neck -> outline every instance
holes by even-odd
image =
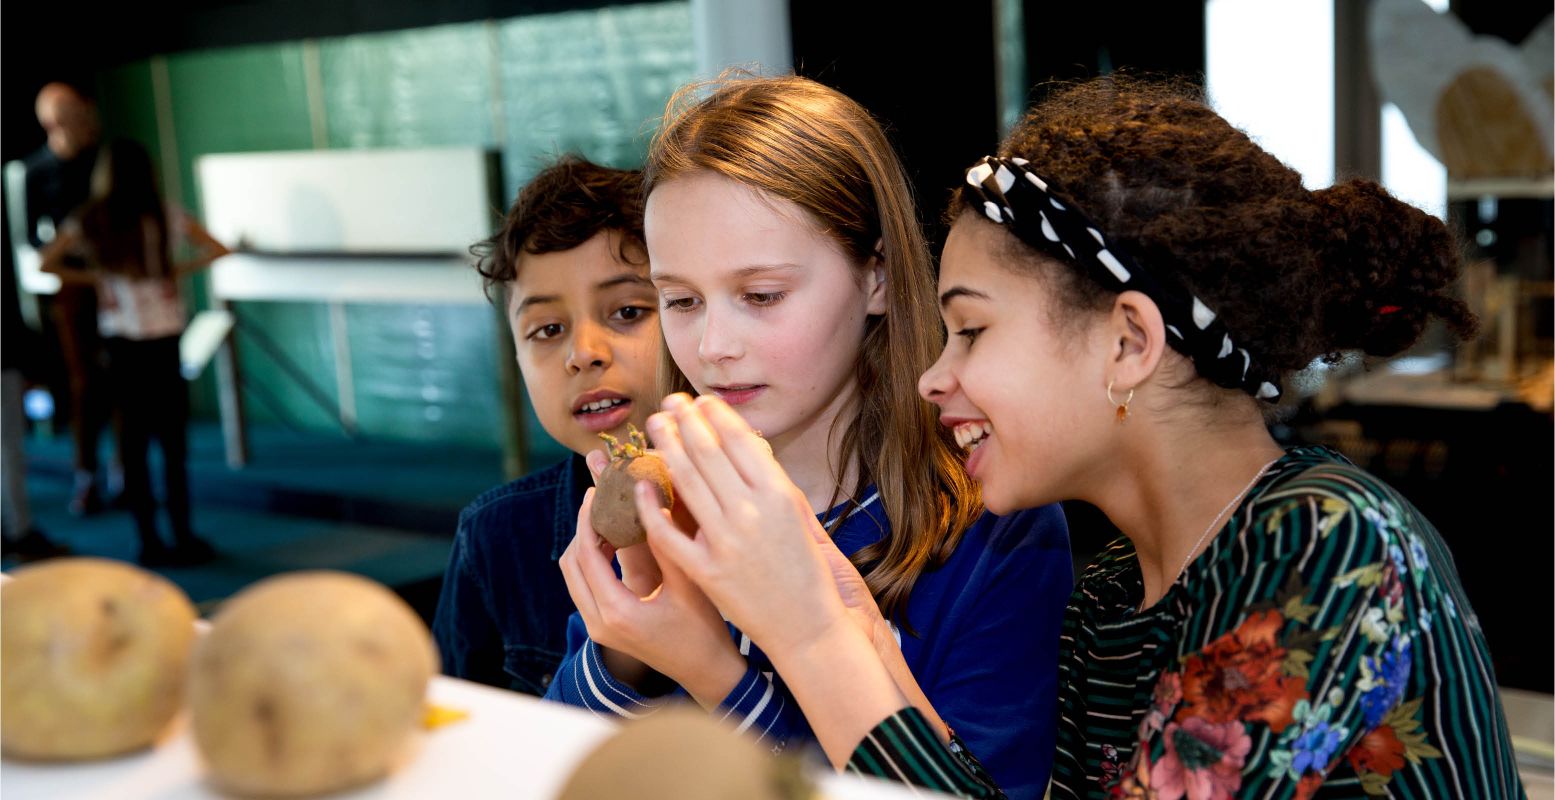
[[[843,414],[856,413],[856,391],[851,381],[846,388],[835,396],[827,406],[789,430],[769,438],[775,458],[798,488],[803,492],[815,513],[825,512],[835,497],[845,496],[857,479],[857,465],[851,462],[843,465],[840,437],[832,437],[833,424]]]
[[[1107,482],[1088,499],[1102,510],[1134,544],[1144,580],[1144,608],[1156,604],[1183,570],[1185,566],[1230,518],[1259,471],[1283,454],[1258,417],[1212,430],[1180,425],[1151,424],[1140,418],[1136,429],[1123,436],[1122,469],[1107,470]]]

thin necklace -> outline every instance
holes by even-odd
[[[1264,465],[1253,477],[1217,514],[1187,554],[1176,576],[1172,580],[1173,584],[1183,574],[1200,547],[1211,533],[1215,531],[1223,518],[1238,502],[1283,456],[1282,455]]]

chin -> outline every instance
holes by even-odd
[[[579,455],[585,455],[593,450],[606,450],[606,443],[595,434],[583,431],[571,441],[561,441],[563,445],[572,452]]]
[[[984,484],[982,497],[985,508],[996,515],[1004,516],[1023,507],[994,492],[990,492],[988,487]]]
[[[982,482],[982,496],[983,502],[988,511],[1001,516],[1049,504],[1058,500],[1042,498],[1041,493],[1035,493],[1020,487],[1002,486],[998,483]]]
[[[771,416],[763,410],[746,406],[730,406],[752,429],[767,435],[768,429],[774,427],[768,423]]]

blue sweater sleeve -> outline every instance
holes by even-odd
[[[590,639],[581,616],[575,612],[568,620],[568,653],[546,693],[546,699],[587,708],[601,715],[635,718],[651,714],[673,698],[685,698],[686,692],[678,686],[670,695],[649,698],[614,677],[605,666],[599,646]],[[757,659],[750,659],[744,676],[712,714],[733,724],[742,732],[747,732],[775,753],[784,751],[792,741],[812,741],[813,735],[799,707],[783,684],[768,671],[762,671],[757,664],[765,663],[758,650]],[[731,627],[731,635],[749,649],[748,641]]]
[[[950,618],[914,670],[935,709],[1011,798],[1042,798],[1050,776],[1056,740],[1058,645],[1063,615],[1074,581],[1066,521],[1056,505],[999,518],[961,546],[979,563],[961,576],[949,576],[947,580],[965,582],[945,589],[964,593],[946,608]],[[928,621],[913,617],[914,623],[924,627]]]
[[[597,715],[633,719],[651,714],[664,705],[668,697],[648,698],[617,679],[606,669],[600,647],[590,639],[580,613],[574,612],[569,618],[567,626],[567,653],[545,695],[545,699],[587,708]]]
[[[780,678],[776,676],[767,657],[732,625],[728,625],[730,635],[747,662],[745,674],[712,714],[735,725],[738,729],[751,735],[774,753],[780,753],[796,744],[813,742],[814,735],[798,704]],[[669,695],[647,698],[609,674],[598,646],[591,640],[580,614],[574,612],[567,621],[567,653],[546,692],[545,699],[588,708],[598,714],[632,718],[651,713],[673,698],[688,698],[688,693],[678,685]]]
[[[720,705],[721,711],[714,714],[736,725],[739,731],[746,732],[755,737],[758,743],[771,749],[774,754],[784,752],[793,744],[813,742],[813,734],[799,706],[780,679],[770,672],[764,672],[753,664],[748,667],[745,675]]]

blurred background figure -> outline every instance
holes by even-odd
[[[39,91],[35,105],[36,116],[47,137],[45,145],[26,159],[25,221],[28,240],[33,247],[42,247],[52,241],[64,220],[87,200],[91,175],[96,158],[100,131],[96,104],[73,85],[53,81]],[[102,495],[98,481],[98,436],[107,416],[101,342],[97,328],[97,297],[93,283],[64,285],[56,295],[43,301],[57,337],[69,387],[68,407],[74,444],[75,487],[70,501],[70,511],[78,516],[94,513],[102,508]]]
[[[19,561],[31,561],[67,553],[68,549],[50,540],[34,524],[26,486],[26,462],[23,447],[27,429],[23,408],[23,397],[28,371],[35,366],[33,357],[38,349],[37,336],[22,322],[17,283],[7,227],[4,246],[0,253],[0,278],[3,282],[3,337],[7,345],[0,353],[0,556],[14,557]]]
[[[133,513],[140,540],[139,562],[148,566],[185,565],[210,561],[216,551],[192,531],[186,466],[187,454],[188,391],[181,371],[179,341],[187,320],[177,281],[180,276],[201,269],[229,251],[180,209],[165,207],[158,191],[152,162],[143,148],[127,139],[116,139],[100,150],[91,176],[88,202],[64,221],[52,242],[42,251],[44,271],[59,275],[65,287],[97,289],[96,329],[103,338],[107,360],[107,386],[119,419],[119,452],[123,464],[125,503]],[[158,441],[162,455],[165,500],[174,542],[170,548],[157,533],[155,498],[151,489],[148,450],[151,439]],[[186,245],[193,258],[174,261],[175,245]]]

